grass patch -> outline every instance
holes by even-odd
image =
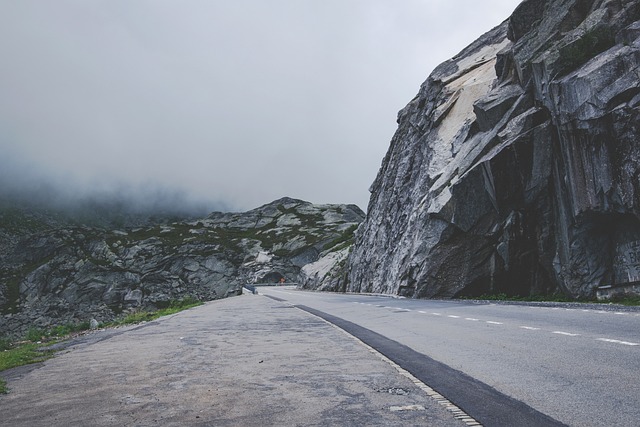
[[[620,296],[613,296],[610,300],[605,302],[607,302],[628,306],[640,306],[640,296],[635,296],[624,295]],[[604,301],[599,301],[602,302]]]
[[[535,302],[598,302],[593,300],[578,300],[570,298],[564,295],[557,294],[549,295],[541,295],[519,296],[508,295],[504,293],[500,293],[496,294],[485,294],[478,296],[462,296],[458,299],[473,299],[495,301],[512,301]]]
[[[90,321],[84,321],[84,322],[73,324],[75,323],[68,323],[64,325],[60,325],[56,326],[49,331],[47,335],[50,337],[62,337],[72,334],[70,333],[85,331],[90,329]]]
[[[25,341],[13,343],[7,338],[0,338],[0,371],[1,371],[25,365],[42,362],[52,357],[55,351],[44,351],[39,349],[44,345],[48,345],[41,343],[49,340],[53,337],[62,337],[68,335],[73,332],[89,329],[89,322],[83,322],[78,324],[69,324],[55,327],[51,330],[47,330],[33,327],[28,330],[25,336]],[[8,391],[6,381],[0,378],[0,394],[6,394]]]
[[[47,335],[48,335],[47,331],[44,330],[39,328],[31,327],[27,332],[25,337],[27,341],[34,342],[42,341],[42,340],[46,339]]]
[[[22,344],[17,344],[13,347],[0,353],[0,371],[3,371],[12,368],[29,364],[43,361],[49,358],[52,353],[50,352],[41,352],[36,350],[41,346],[34,343],[20,343]]]
[[[608,300],[599,300],[591,298],[580,298],[576,299],[570,298],[564,295],[560,295],[556,294],[552,295],[510,296],[504,293],[500,293],[498,294],[485,294],[476,297],[468,296],[462,296],[457,299],[472,299],[494,301],[511,301],[534,302],[571,302],[597,304],[617,304],[627,306],[640,306],[640,296],[615,296]]]
[[[123,325],[132,324],[154,320],[161,317],[174,314],[203,304],[203,302],[190,298],[184,298],[186,299],[171,302],[168,307],[153,311],[140,311],[128,314],[127,316],[121,319],[114,321],[111,325]]]
[[[52,357],[55,351],[44,351],[40,349],[42,346],[47,345],[57,338],[66,336],[74,332],[90,329],[89,322],[83,322],[77,324],[67,323],[69,324],[57,326],[49,330],[33,327],[28,330],[23,341],[14,343],[7,338],[0,338],[0,371],[1,371],[25,365],[42,362]],[[0,394],[6,394],[8,391],[6,382],[0,377]]]
[[[7,350],[11,348],[11,341],[8,339],[4,338],[0,338],[0,352]]]
[[[0,352],[0,371],[2,371],[16,367],[36,363],[42,362],[52,357],[54,351],[37,351],[41,345],[33,343],[20,343]],[[6,383],[3,380],[0,384],[0,393],[7,393]]]
[[[48,341],[54,339],[65,337],[73,333],[88,330],[90,329],[90,321],[85,321],[80,323],[68,323],[63,325],[59,325],[49,329],[44,329],[33,327],[29,328],[25,336],[25,340],[35,343]],[[2,340],[0,340],[0,352],[2,349]]]

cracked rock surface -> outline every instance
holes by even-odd
[[[508,20],[470,45],[455,57],[439,66],[421,87],[419,93],[398,115],[399,126],[372,187],[367,219],[358,230],[355,247],[346,264],[347,290],[358,292],[382,292],[417,297],[447,297],[501,293],[519,295],[562,293],[572,297],[593,297],[598,286],[640,281],[640,67],[640,0],[524,0]]]
[[[245,283],[296,282],[303,267],[318,260],[332,251],[341,250],[352,243],[354,231],[365,215],[356,205],[316,205],[296,199],[284,198],[244,213],[214,213],[202,218],[140,223],[132,227],[111,228],[90,226],[20,209],[0,209],[0,232],[2,236],[0,258],[0,335],[22,337],[29,327],[48,328],[59,324],[112,320],[115,316],[132,310],[164,308],[173,301],[189,298],[206,301],[238,294]]]

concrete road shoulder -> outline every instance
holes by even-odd
[[[256,426],[274,425],[283,426],[461,426],[465,425],[394,368],[361,345],[324,321],[287,304],[257,295],[246,295],[217,301],[157,321],[143,328],[135,328],[102,340],[77,345],[21,377],[9,380],[10,394],[0,397],[3,423],[14,426],[92,425],[97,426],[133,425]]]

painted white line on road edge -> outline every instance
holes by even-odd
[[[388,409],[392,412],[409,411],[416,411],[425,410],[424,406],[418,405],[408,405],[406,406],[392,406]]]
[[[554,331],[551,333],[561,335],[574,337],[579,336],[580,336],[580,334],[576,334],[562,331]]]
[[[479,321],[479,319],[473,318],[465,318],[465,320],[472,321]]]
[[[537,331],[535,330],[540,330],[540,328],[531,327],[527,326],[520,326],[520,328],[528,330]]]
[[[599,338],[596,340],[600,341],[625,345],[630,346],[640,346],[640,343],[637,343],[624,341],[613,339],[603,338]]]
[[[446,317],[452,318],[459,319],[460,317],[461,316],[453,315],[449,315]]]
[[[401,375],[407,378],[412,382],[430,397],[447,410],[452,413],[455,418],[463,422],[469,426],[475,426],[484,427],[476,420],[443,396],[381,353],[358,338],[332,323],[320,317],[306,311],[302,310],[306,313],[318,318],[357,342],[366,348],[370,352],[389,364]]]
[[[487,324],[501,325],[504,323],[493,321],[486,321]]]

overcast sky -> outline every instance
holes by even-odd
[[[287,195],[317,203],[354,203],[366,210],[370,188],[395,130],[397,112],[411,100],[434,67],[507,18],[520,0],[39,0],[0,0],[0,186],[32,190],[45,184],[73,195],[123,193],[139,196],[181,192],[187,199],[207,202],[212,209],[246,210]]]

